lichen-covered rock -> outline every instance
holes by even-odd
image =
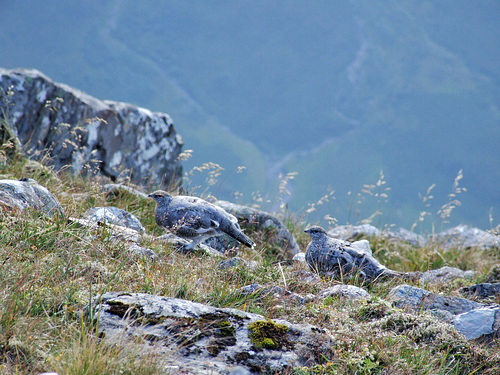
[[[308,284],[315,284],[321,281],[321,278],[315,273],[309,271],[303,270],[296,270],[298,271],[293,271],[292,273],[300,282]],[[305,263],[305,258],[304,261]]]
[[[49,192],[46,188],[40,185],[34,179],[22,179],[20,180],[0,180],[0,209],[11,211],[23,211],[29,208],[30,209],[44,213],[52,217],[56,215],[64,216],[64,211],[56,197]]]
[[[94,236],[100,236],[104,234],[110,235],[112,239],[117,241],[132,242],[136,243],[140,241],[141,237],[140,233],[133,229],[125,227],[120,225],[110,224],[106,224],[102,222],[93,220],[83,219],[74,218],[70,217],[69,220],[74,223],[80,226],[89,228],[88,234]]]
[[[458,225],[458,226],[436,234],[429,238],[429,245],[439,245],[446,249],[453,248],[460,248],[467,249],[465,248],[482,249],[500,249],[500,237],[477,228],[464,225]]]
[[[443,321],[453,324],[459,332],[463,334],[468,340],[472,340],[480,338],[486,341],[497,338],[500,332],[500,305],[494,305],[488,306],[468,299],[456,297],[439,295],[423,289],[406,285],[401,285],[391,290],[388,297],[397,307],[404,308],[420,312],[428,311],[433,313]]]
[[[445,296],[433,293],[424,289],[407,285],[401,285],[392,289],[388,295],[388,299],[394,302],[395,305],[400,308],[406,308],[418,311],[428,311],[438,310],[447,311],[455,315],[479,308],[484,306],[480,303],[463,298],[449,296]]]
[[[218,201],[214,202],[228,212],[237,217],[240,223],[244,227],[249,227],[258,230],[274,229],[275,231],[269,241],[278,243],[283,249],[288,258],[293,258],[293,256],[299,253],[300,249],[294,237],[280,220],[274,216],[266,212],[257,210],[249,207],[236,204],[225,201]]]
[[[152,260],[157,257],[156,253],[151,249],[145,248],[138,244],[142,237],[138,231],[124,226],[110,223],[105,223],[104,221],[74,218],[70,217],[69,220],[77,225],[89,228],[87,233],[90,237],[95,238],[105,235],[109,236],[110,240],[120,242],[124,244],[132,254],[142,257],[146,257]]]
[[[177,158],[181,150],[183,142],[175,130],[171,119],[167,114],[157,113],[125,103],[99,100],[64,84],[55,83],[37,70],[8,70],[0,68],[0,89],[13,91],[8,103],[1,102],[0,106],[9,106],[10,121],[25,152],[32,158],[49,159],[56,169],[68,165],[76,173],[98,172],[115,179],[122,177],[129,177],[133,183],[159,185],[163,187],[179,183],[182,176],[181,166]]]
[[[454,267],[445,266],[438,269],[433,270],[429,270],[421,273],[419,280],[422,286],[423,286],[429,283],[445,283],[459,278],[468,279],[473,279],[475,272],[470,270],[468,271],[464,271]]]
[[[359,287],[352,285],[345,285],[335,285],[325,289],[319,292],[316,298],[319,299],[324,299],[329,297],[342,298],[351,300],[366,299],[370,299],[370,294],[365,290]]]
[[[92,307],[86,310],[92,319],[98,320],[98,331],[106,340],[140,352],[153,352],[163,358],[166,368],[175,368],[178,373],[203,374],[211,373],[228,374],[235,368],[243,368],[255,373],[276,373],[297,366],[314,366],[322,358],[331,356],[333,338],[323,329],[307,324],[292,324],[283,320],[270,321],[259,315],[228,308],[216,308],[206,305],[175,298],[154,296],[140,293],[122,293],[114,292],[105,294],[94,300]],[[131,340],[137,345],[126,345]]]
[[[421,235],[415,233],[404,228],[399,228],[399,231],[385,231],[381,232],[381,236],[391,241],[396,242],[405,242],[411,244],[415,246],[423,247],[426,242],[426,238]]]
[[[108,224],[113,224],[129,228],[135,230],[140,233],[144,233],[145,230],[140,221],[133,215],[127,211],[120,209],[116,207],[95,207],[86,211],[83,215],[85,219],[97,222],[100,222]]]
[[[379,236],[382,232],[374,226],[367,224],[363,224],[361,225],[343,225],[333,228],[328,231],[328,235],[334,238],[351,241],[358,239],[361,236],[365,236],[369,237],[374,236]]]
[[[222,269],[226,269],[234,267],[244,267],[250,269],[248,270],[253,270],[257,268],[258,267],[258,263],[256,261],[252,261],[248,262],[243,259],[239,257],[232,257],[232,258],[225,260],[221,261],[217,264],[217,268]]]
[[[173,245],[179,253],[188,254],[193,254],[197,253],[217,257],[223,257],[225,254],[203,243],[201,243],[193,249],[186,249],[187,245],[192,241],[186,240],[171,233],[167,233],[163,235],[155,238],[155,239],[164,243]]]

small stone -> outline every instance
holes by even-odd
[[[479,338],[482,336],[486,336],[497,337],[499,332],[500,314],[500,306],[494,307],[485,307],[472,310],[462,314],[457,315],[454,319],[453,323],[459,332],[463,334],[468,340],[474,340]]]
[[[473,271],[463,271],[457,268],[446,266],[438,269],[423,272],[420,276],[420,282],[422,286],[423,286],[429,283],[446,283],[459,278],[468,279],[472,279],[476,273]]]
[[[132,229],[142,234],[146,231],[145,230],[140,221],[132,214],[124,210],[120,209],[116,207],[94,207],[85,212],[83,215],[85,219],[97,222],[116,225]]]
[[[293,256],[292,261],[296,262],[300,262],[305,263],[306,261],[305,256],[305,252],[299,252]]]
[[[365,299],[370,299],[370,294],[362,288],[351,285],[335,285],[330,287],[319,292],[316,298],[319,299],[325,299],[329,297],[335,297],[348,299],[352,300]]]

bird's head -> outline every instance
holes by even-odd
[[[314,226],[307,228],[304,232],[310,235],[312,238],[316,238],[324,236],[328,235],[327,234],[327,233],[322,227],[318,226]]]
[[[147,196],[155,200],[158,204],[163,203],[169,203],[171,199],[172,198],[170,194],[162,190],[158,190],[154,192]]]

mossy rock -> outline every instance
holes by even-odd
[[[289,342],[287,336],[288,326],[276,323],[271,320],[261,320],[250,323],[248,326],[249,332],[249,337],[253,345],[260,348],[266,349],[279,350],[283,348],[293,348],[293,344]]]

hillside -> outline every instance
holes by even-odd
[[[253,229],[240,220],[245,231],[256,243],[255,249],[240,248],[237,258],[215,250],[182,251],[175,239],[160,237],[164,232],[154,222],[154,202],[141,192],[123,188],[109,189],[110,180],[99,175],[89,179],[69,174],[66,168],[56,170],[14,154],[8,155],[4,143],[0,157],[0,259],[4,260],[0,272],[0,371],[6,374],[36,374],[55,371],[58,375],[145,374],[245,374],[258,373],[298,375],[337,374],[426,374],[430,373],[477,374],[496,374],[500,368],[498,341],[499,307],[499,243],[488,245],[475,236],[470,244],[436,240],[424,246],[381,234],[357,235],[344,251],[352,255],[356,245],[367,247],[384,266],[392,270],[389,278],[366,279],[362,269],[329,275],[311,272],[306,263],[298,258],[290,262],[286,249],[275,240],[276,229],[265,224]],[[295,217],[278,215],[304,252],[310,239],[302,230],[310,224]],[[113,224],[112,209],[128,213]],[[24,195],[33,189],[37,195],[29,199]],[[97,218],[97,213],[109,210],[105,217]],[[414,275],[402,279],[397,275]]]
[[[382,5],[369,1],[312,3],[267,1],[237,4],[230,2],[142,2],[139,7],[135,1],[104,3],[69,1],[5,2],[0,5],[0,55],[3,68],[26,67],[39,69],[57,81],[67,83],[101,99],[125,101],[170,114],[185,142],[185,148],[194,150],[192,157],[184,163],[186,171],[211,161],[225,168],[216,185],[207,188],[221,198],[236,199],[235,191],[244,195],[239,199],[248,203],[256,193],[269,199],[269,210],[278,196],[279,174],[299,173],[288,185],[291,195],[286,198],[290,211],[302,213],[331,189],[336,199],[308,214],[308,219],[326,224],[325,214],[341,222],[355,222],[370,216],[382,203],[368,195],[359,207],[354,203],[364,184],[376,184],[382,170],[389,190],[383,217],[376,218],[379,224],[393,223],[409,228],[423,209],[418,196],[435,183],[428,211],[434,214],[447,200],[458,172],[463,170],[461,185],[466,188],[450,224],[469,223],[484,228],[497,225],[500,175],[499,169],[500,115],[499,29],[500,9],[496,1],[388,1]],[[205,187],[205,174],[193,173],[192,184]],[[418,230],[432,231],[428,220]],[[244,173],[235,173],[238,166],[246,166]],[[433,224],[440,229],[443,224],[439,219]]]

